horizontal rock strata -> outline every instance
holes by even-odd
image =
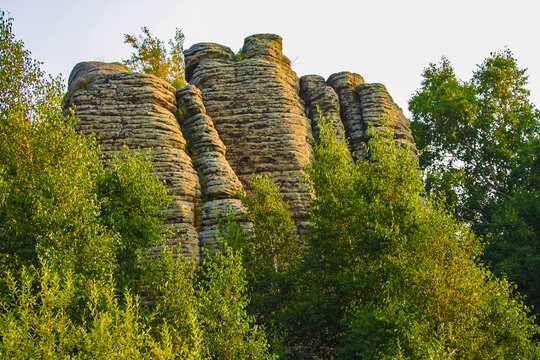
[[[342,122],[345,130],[346,136],[349,140],[349,145],[352,153],[363,152],[364,145],[367,140],[366,128],[365,123],[362,118],[362,112],[357,94],[354,89],[356,85],[363,84],[364,80],[361,76],[355,73],[345,72],[333,74],[327,79],[327,84],[333,88],[338,95],[340,103],[340,113]]]
[[[410,146],[414,147],[414,140],[410,130],[410,122],[403,114],[402,110],[396,105],[391,97],[388,93],[384,85],[375,83],[373,84],[360,84],[355,87],[355,91],[358,95],[360,107],[362,112],[362,118],[366,125],[376,131],[381,132],[384,124],[393,129],[394,136],[394,140],[403,146]]]
[[[241,219],[246,210],[238,199],[242,183],[249,184],[253,174],[269,174],[278,185],[300,230],[308,221],[308,206],[311,195],[300,179],[305,165],[310,161],[312,139],[318,140],[318,125],[322,116],[331,119],[338,135],[345,134],[353,153],[362,154],[369,139],[368,128],[380,132],[385,122],[393,130],[395,141],[404,147],[414,145],[408,121],[382,84],[365,84],[362,76],[349,72],[341,72],[331,75],[327,80],[317,75],[305,75],[299,80],[291,69],[289,60],[282,53],[281,37],[270,34],[260,34],[247,37],[241,51],[236,55],[228,47],[212,43],[198,43],[185,51],[186,78],[191,84],[176,91],[166,82],[150,75],[132,73],[125,65],[117,63],[85,62],[76,65],[69,78],[68,92],[65,97],[66,111],[72,106],[79,120],[78,129],[87,134],[96,134],[104,156],[111,157],[127,145],[132,149],[153,150],[156,173],[167,185],[174,199],[169,209],[168,222],[180,232],[173,242],[181,238],[184,250],[189,256],[200,258],[200,246],[215,247],[219,224],[231,216]],[[240,222],[241,226],[250,228],[250,223]]]
[[[241,56],[235,56],[230,49],[217,44],[205,43],[195,45],[185,52],[187,73],[187,80],[201,90],[203,100],[207,113],[212,119],[219,136],[227,148],[227,158],[232,168],[242,182],[248,183],[253,174],[267,173],[279,185],[285,200],[289,203],[293,217],[298,225],[308,220],[308,202],[309,196],[306,187],[298,180],[310,157],[311,121],[306,117],[303,102],[299,96],[299,80],[290,67],[290,62],[281,52],[281,38],[275,35],[261,34],[246,38]]]
[[[167,210],[169,214],[166,223],[173,225],[177,233],[172,240],[174,242],[181,239],[183,251],[189,256],[199,258],[199,239],[196,227],[195,205],[200,193],[198,177],[186,152],[186,142],[175,117],[176,108],[175,89],[165,81],[150,75],[129,72],[123,65],[92,62],[76,64],[68,81],[71,86],[65,99],[66,107],[74,107],[75,115],[80,119],[76,128],[86,134],[95,134],[105,158],[109,158],[127,146],[131,149],[153,150],[154,166],[157,176],[166,183],[170,194],[175,197]]]
[[[240,191],[242,186],[238,178],[225,157],[226,149],[215,128],[211,117],[207,115],[200,90],[191,84],[176,91],[177,101],[181,114],[180,119],[182,128],[189,141],[188,147],[200,180],[202,188],[199,238],[202,246],[213,248],[219,232],[218,222],[226,222],[227,217],[232,217],[241,221],[245,211],[239,199]]]
[[[307,75],[300,78],[300,97],[305,101],[306,114],[311,120],[312,131],[314,139],[319,142],[319,129],[318,124],[321,120],[321,117],[331,120],[338,136],[344,135],[345,131],[340,114],[340,102],[337,94],[332,87],[327,85],[323,77],[316,75]]]
[[[300,79],[302,97],[306,103],[306,113],[312,120],[314,137],[317,138],[317,129],[316,125],[321,116],[317,110],[317,105],[322,114],[334,118],[333,123],[338,134],[344,130],[349,143],[350,148],[353,153],[362,152],[370,137],[368,133],[369,128],[380,133],[384,124],[392,129],[395,141],[403,146],[414,145],[409,122],[404,116],[402,111],[394,102],[382,84],[365,84],[363,79],[360,75],[348,72],[340,72],[330,76],[326,82],[322,77],[314,75],[305,76]]]

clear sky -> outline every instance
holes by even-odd
[[[431,62],[438,62],[443,55],[449,59],[460,78],[469,80],[473,71],[490,53],[508,47],[514,54],[522,68],[528,68],[529,82],[533,102],[540,107],[540,0],[324,0],[267,0],[152,0],[0,0],[0,9],[9,11],[14,20],[14,31],[36,58],[44,62],[44,69],[51,74],[62,73],[66,79],[76,63],[89,60],[118,61],[128,58],[131,51],[130,46],[123,43],[123,35],[140,33],[140,26],[147,26],[159,38],[167,40],[173,36],[176,26],[186,35],[185,49],[198,42],[214,42],[229,46],[234,52],[242,47],[244,38],[254,33],[275,33],[283,37],[284,54],[292,60],[297,75],[318,74],[327,78],[330,74],[345,70],[361,74],[367,82],[384,83],[395,100],[405,111],[410,97],[420,85],[422,70]]]

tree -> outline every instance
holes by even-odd
[[[0,298],[0,358],[12,359],[60,358],[79,359],[106,359],[110,358],[123,359],[174,359],[175,353],[171,346],[171,338],[166,326],[160,328],[157,336],[151,333],[151,328],[137,300],[128,293],[120,297],[116,292],[112,281],[92,285],[89,300],[80,311],[85,313],[84,322],[78,321],[71,316],[70,305],[77,300],[79,293],[72,273],[61,275],[44,263],[37,267],[23,267],[16,273],[3,274],[2,280],[11,297]]]
[[[114,157],[97,180],[96,186],[97,200],[100,206],[99,222],[112,232],[117,235],[114,250],[116,264],[115,279],[120,293],[127,287],[134,293],[138,293],[136,282],[141,274],[138,264],[138,252],[160,242],[164,231],[163,224],[166,214],[161,210],[166,209],[171,200],[164,185],[154,174],[151,154],[131,153],[126,149]]]
[[[105,280],[114,267],[114,236],[98,221],[99,204],[96,200],[96,182],[104,170],[99,160],[99,151],[93,139],[86,138],[74,130],[74,118],[62,116],[60,104],[62,93],[62,86],[59,78],[46,80],[38,62],[33,60],[21,41],[17,40],[12,32],[12,20],[2,13],[0,58],[2,73],[0,121],[0,253],[4,269],[16,269],[23,265],[38,265],[40,259],[61,272],[72,272],[76,280],[82,285],[86,279]]]
[[[249,194],[244,192],[241,198],[243,205],[247,208],[246,218],[253,226],[252,231],[242,232],[240,236],[229,235],[229,241],[242,255],[243,265],[246,269],[247,291],[250,301],[247,309],[250,315],[255,316],[258,323],[264,326],[273,352],[287,352],[286,345],[283,341],[285,331],[284,325],[290,303],[294,299],[295,285],[295,274],[301,253],[300,242],[289,209],[289,205],[285,203],[278,187],[268,176],[254,175],[249,185]]]
[[[478,67],[470,81],[464,82],[457,79],[448,60],[443,59],[439,65],[431,64],[424,72],[422,86],[408,103],[413,116],[412,128],[420,153],[420,165],[424,173],[427,193],[442,195],[462,219],[472,222],[474,230],[481,235],[488,235],[485,258],[498,274],[507,274],[509,279],[518,283],[518,289],[529,296],[528,302],[540,309],[540,300],[534,289],[540,284],[527,273],[536,273],[539,265],[540,235],[537,225],[540,221],[536,210],[540,205],[537,201],[540,195],[536,186],[530,186],[530,177],[538,172],[535,158],[540,128],[540,113],[529,101],[529,92],[525,87],[527,80],[524,70],[519,68],[511,52],[507,49],[493,54]]]
[[[184,34],[177,28],[173,39],[169,40],[170,51],[167,51],[163,41],[153,36],[147,27],[141,27],[142,35],[137,36],[126,34],[124,42],[131,45],[136,50],[132,53],[130,58],[123,62],[134,71],[138,71],[157,76],[167,81],[173,86],[178,89],[186,85],[185,77],[185,67],[183,53]]]
[[[450,359],[532,359],[538,357],[538,347],[533,338],[540,331],[519,299],[513,297],[512,288],[506,281],[496,279],[477,262],[482,247],[468,225],[457,221],[424,195],[421,178],[414,153],[376,135],[369,143],[370,161],[354,162],[343,137],[337,137],[328,121],[321,125],[321,144],[314,147],[314,159],[306,170],[314,197],[310,204],[311,224],[305,235],[307,249],[300,267],[303,277],[299,279],[296,332],[291,333],[302,349],[315,349],[317,356],[327,358],[335,355],[343,359],[410,359],[427,358]],[[392,131],[387,131],[384,138],[392,139]]]
[[[204,262],[204,266],[196,285],[196,291],[199,301],[199,312],[204,329],[204,338],[211,356],[218,359],[270,359],[271,355],[268,350],[265,332],[255,324],[255,319],[247,313],[246,309],[249,303],[249,299],[246,292],[246,274],[242,264],[242,255],[231,248],[224,237],[221,237],[221,249],[213,254],[207,252]]]

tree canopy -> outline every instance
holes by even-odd
[[[420,152],[420,165],[424,173],[427,193],[441,195],[461,219],[472,222],[474,230],[479,234],[486,236],[487,249],[484,258],[498,274],[506,275],[518,284],[518,290],[529,296],[527,302],[538,310],[540,303],[537,269],[540,264],[540,233],[538,229],[540,209],[538,186],[535,182],[538,176],[540,113],[529,99],[526,70],[520,68],[509,49],[491,54],[475,71],[470,81],[458,80],[449,61],[443,58],[439,64],[432,64],[424,70],[422,85],[410,101],[409,106],[413,116],[411,127]]]
[[[141,28],[142,33],[138,36],[134,35],[125,34],[125,43],[130,44],[134,50],[129,59],[124,60],[124,63],[133,70],[157,76],[167,81],[177,89],[186,85],[185,76],[185,68],[183,50],[183,45],[185,37],[182,31],[177,28],[173,39],[169,40],[170,50],[167,50],[163,41],[153,35],[146,26]]]

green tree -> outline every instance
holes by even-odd
[[[468,226],[455,220],[424,195],[421,178],[413,152],[376,136],[370,141],[369,150],[372,161],[353,162],[344,138],[338,138],[327,121],[321,125],[321,144],[314,147],[314,159],[306,171],[315,197],[310,204],[311,224],[305,235],[307,249],[301,265],[303,277],[299,281],[296,331],[293,335],[305,357],[314,357],[307,351],[315,349],[315,355],[326,358],[336,355],[344,359],[413,359],[426,358],[449,359],[533,359],[538,357],[538,348],[533,339],[539,330],[519,299],[512,297],[512,289],[506,281],[496,279],[476,261],[482,247]],[[387,131],[384,138],[392,139],[391,131]]]
[[[295,272],[300,259],[301,249],[295,226],[290,213],[288,204],[284,202],[278,186],[267,176],[255,175],[249,185],[249,194],[245,192],[241,198],[243,205],[247,208],[246,218],[253,226],[252,231],[244,232],[232,242],[234,248],[239,249],[242,254],[243,265],[246,269],[247,291],[250,301],[247,308],[249,313],[254,316],[259,324],[263,325],[267,333],[273,351],[281,352],[286,351],[282,342],[286,330],[283,325],[288,314],[289,303],[293,300],[295,289]],[[229,237],[235,239],[234,235]]]
[[[537,293],[538,281],[528,273],[536,273],[540,263],[540,233],[537,225],[540,221],[537,210],[540,206],[537,200],[540,196],[538,188],[530,182],[531,177],[537,176],[538,137],[540,129],[540,113],[529,101],[529,91],[525,88],[527,77],[509,50],[491,54],[475,71],[471,80],[466,82],[457,79],[448,60],[443,59],[439,65],[432,64],[424,70],[422,86],[408,103],[413,116],[412,128],[420,153],[420,165],[424,173],[427,193],[442,195],[462,219],[472,222],[476,233],[483,235],[492,234],[487,239],[485,258],[498,274],[507,274],[509,279],[518,283],[518,289],[529,296],[528,303],[540,308],[540,299]]]
[[[1,70],[14,68],[0,88],[2,98],[0,112],[0,257],[3,271],[14,271],[23,266],[38,268],[40,260],[60,274],[71,274],[82,299],[88,297],[92,282],[106,282],[114,272],[116,282],[121,286],[119,292],[136,277],[133,265],[135,253],[160,237],[162,215],[160,209],[164,209],[168,202],[165,187],[155,176],[149,159],[141,155],[125,155],[118,158],[105,170],[96,140],[76,132],[74,127],[76,118],[62,116],[61,101],[64,89],[59,78],[46,80],[38,62],[32,60],[22,41],[16,39],[12,31],[12,19],[2,14],[0,31],[2,32],[0,52]],[[73,310],[78,313],[82,307],[74,304]]]
[[[114,267],[114,236],[98,221],[99,205],[95,193],[97,180],[104,171],[99,159],[99,151],[93,139],[86,138],[74,130],[74,119],[62,116],[60,104],[63,89],[59,78],[46,80],[38,62],[32,60],[22,41],[16,40],[12,30],[12,20],[2,13],[0,30],[2,34],[0,51],[1,71],[10,74],[2,75],[0,121],[0,254],[4,267],[15,269],[23,265],[37,265],[39,257],[59,271],[72,272],[77,280],[83,282],[85,278],[106,279]]]
[[[420,152],[420,166],[428,172],[428,189],[443,189],[453,193],[450,199],[455,200],[464,219],[473,221],[478,229],[490,225],[491,216],[498,206],[500,200],[511,199],[514,188],[522,180],[511,175],[519,165],[519,155],[531,140],[538,136],[540,114],[529,101],[529,91],[525,88],[527,77],[524,70],[518,68],[517,63],[510,50],[492,54],[474,73],[473,78],[467,83],[457,79],[448,60],[443,58],[439,66],[432,64],[424,71],[422,86],[410,101],[409,106],[413,115],[412,128]]]
[[[199,313],[199,303],[194,286],[196,279],[196,263],[179,254],[180,245],[174,246],[163,242],[159,244],[162,248],[158,257],[154,258],[144,256],[140,258],[140,262],[142,270],[141,282],[146,291],[149,298],[156,302],[156,315],[153,319],[152,324],[156,329],[161,329],[165,326],[169,328],[171,340],[170,346],[180,358],[190,360],[204,359],[208,357],[208,348],[203,337],[203,330]]]
[[[159,336],[153,336],[136,299],[128,293],[119,299],[112,281],[92,284],[89,299],[83,309],[85,321],[81,323],[71,317],[69,308],[78,295],[77,287],[72,275],[68,273],[62,276],[45,264],[40,264],[38,268],[24,266],[16,273],[11,273],[1,279],[11,296],[0,300],[0,358],[11,359],[56,359],[60,358],[81,359],[107,359],[111,358],[124,359],[173,359],[174,355],[167,327],[162,327]]]
[[[148,248],[152,245],[161,242],[163,231],[163,221],[166,215],[162,209],[166,209],[171,200],[164,185],[154,174],[151,155],[138,153],[131,153],[127,149],[111,160],[98,179],[96,184],[98,201],[100,206],[99,222],[116,235],[115,250],[116,271],[115,276],[117,287],[121,292],[126,286],[134,292],[138,291],[135,281],[140,275],[137,258],[139,250]]]
[[[185,76],[185,67],[183,53],[183,44],[185,36],[182,31],[177,28],[173,39],[169,40],[170,51],[167,50],[163,41],[153,36],[147,27],[141,27],[142,35],[137,36],[133,35],[125,34],[125,43],[130,44],[135,50],[128,59],[123,62],[134,71],[138,71],[157,76],[167,81],[177,89],[186,85]]]
[[[163,244],[160,256],[154,259],[143,258],[144,273],[142,282],[157,303],[157,313],[154,324],[158,329],[165,325],[169,327],[174,351],[181,359],[270,359],[265,333],[255,325],[255,319],[247,314],[246,308],[249,302],[246,290],[246,274],[242,264],[240,253],[233,250],[228,244],[227,238],[222,236],[220,241],[221,247],[211,253],[206,251],[203,263],[198,269],[194,262],[178,254],[179,246],[173,247]],[[229,226],[236,227],[232,222]]]
[[[203,268],[197,283],[196,290],[199,301],[199,310],[202,323],[204,327],[204,336],[210,354],[216,359],[270,359],[265,333],[255,323],[255,319],[247,313],[246,309],[249,303],[249,299],[246,292],[246,274],[242,264],[242,256],[230,247],[225,237],[221,236],[221,249],[213,253],[207,253],[204,260]]]

